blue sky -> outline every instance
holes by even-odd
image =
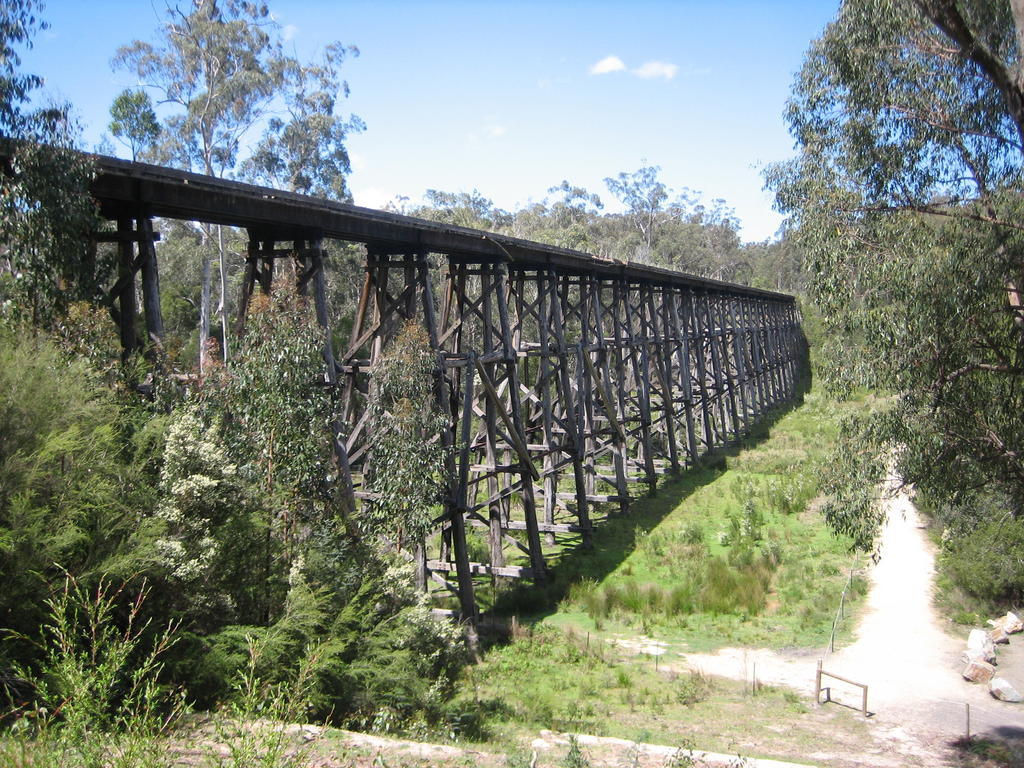
[[[760,167],[793,154],[781,113],[793,78],[811,41],[835,14],[838,0],[576,2],[567,0],[503,2],[451,0],[447,2],[270,0],[269,4],[295,54],[309,59],[334,39],[357,46],[361,53],[343,68],[352,93],[344,108],[365,120],[367,131],[348,142],[354,168],[350,183],[357,204],[379,207],[398,194],[418,201],[427,188],[455,191],[478,190],[507,210],[542,197],[563,178],[599,194],[609,210],[618,209],[602,179],[649,164],[662,166],[661,179],[670,186],[701,191],[705,199],[724,198],[742,220],[744,240],[771,238],[780,222],[763,187]],[[83,125],[85,145],[96,145],[109,122],[109,106],[119,90],[136,84],[129,72],[111,72],[110,61],[117,47],[137,39],[153,40],[165,0],[49,0],[41,15],[51,26],[24,57],[23,70],[43,75],[49,94],[72,102]]]

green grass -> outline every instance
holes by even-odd
[[[467,669],[458,702],[466,708],[477,707],[488,712],[487,729],[491,744],[518,745],[542,729],[672,745],[698,739],[700,749],[730,753],[741,750],[748,755],[798,755],[823,748],[822,722],[828,720],[831,737],[863,743],[867,724],[845,711],[814,709],[799,695],[765,685],[753,690],[749,684],[710,677],[681,666],[679,657],[666,653],[656,664],[653,657],[628,655],[586,633],[542,625],[507,645],[491,649],[482,664]]]
[[[481,598],[497,612],[596,634],[653,633],[688,650],[706,650],[726,645],[789,646],[823,646],[828,640],[839,597],[853,569],[862,566],[863,558],[849,554],[851,540],[832,534],[813,505],[823,464],[836,439],[842,414],[864,407],[864,401],[837,403],[811,391],[805,401],[753,435],[744,445],[716,458],[716,465],[692,470],[659,488],[656,494],[635,501],[629,514],[602,520],[594,534],[594,549],[586,551],[563,544],[552,551],[553,577],[544,589],[516,585],[504,593],[482,590]],[[855,578],[854,599],[864,589],[863,579]],[[848,633],[853,622],[845,622],[839,629]]]
[[[481,665],[468,669],[456,706],[482,711],[483,731],[502,744],[544,728],[676,745],[697,734],[701,748],[728,752],[753,734],[778,733],[777,744],[762,751],[799,756],[803,739],[810,745],[820,738],[821,718],[845,716],[813,708],[794,692],[764,688],[755,695],[745,683],[707,678],[684,667],[679,652],[710,650],[727,645],[824,647],[851,567],[863,566],[863,557],[849,554],[850,540],[832,534],[817,511],[818,481],[844,414],[867,406],[864,400],[837,404],[812,391],[801,406],[779,415],[743,445],[659,488],[657,494],[635,501],[629,514],[605,518],[595,531],[593,550],[574,548],[564,539],[552,550],[556,564],[546,587],[516,586],[497,592],[494,612],[518,615],[520,629],[511,642],[489,648]],[[660,658],[615,646],[609,640],[636,640],[640,634],[656,637],[666,649]],[[864,581],[858,578],[847,600],[847,619],[839,629],[848,634]],[[861,723],[842,719],[848,744],[859,744]]]

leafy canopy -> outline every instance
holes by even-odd
[[[111,133],[130,149],[133,161],[137,160],[142,152],[147,149],[156,141],[161,131],[150,97],[145,91],[126,89],[115,98],[110,110],[112,120],[108,127]]]
[[[1021,115],[1015,82],[1021,82],[1018,34],[1024,25],[1006,2],[965,4],[944,0],[847,0],[820,39],[814,42],[797,77],[786,115],[800,151],[796,159],[769,169],[768,178],[796,242],[806,253],[813,297],[823,311],[833,339],[826,351],[823,372],[835,387],[874,386],[896,393],[889,408],[876,414],[851,441],[874,456],[874,477],[895,450],[900,473],[926,491],[947,497],[962,497],[987,486],[1006,490],[1019,512],[1024,501],[1024,426],[1021,422],[1022,322],[1018,289],[1024,276]],[[839,494],[827,511],[835,525],[867,544],[874,524],[870,499]],[[837,466],[836,489],[866,481],[864,458],[851,449]]]
[[[41,324],[51,324],[73,300],[98,298],[112,265],[89,252],[86,236],[95,226],[95,208],[86,190],[92,172],[89,162],[67,150],[73,146],[78,130],[68,116],[69,105],[30,106],[43,82],[39,76],[20,71],[22,51],[32,46],[32,37],[47,25],[36,16],[40,4],[32,0],[13,0],[0,6],[0,155],[0,299],[0,312]]]

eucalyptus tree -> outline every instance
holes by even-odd
[[[645,250],[645,256],[642,260],[646,261],[652,251],[659,224],[664,220],[665,206],[669,199],[670,191],[657,177],[660,167],[656,166],[645,166],[632,173],[620,172],[617,177],[606,177],[604,181],[610,192],[628,208],[627,213],[633,225],[640,234]]]
[[[134,71],[142,85],[155,89],[161,96],[161,101],[181,108],[166,121],[160,159],[176,166],[221,177],[234,169],[244,135],[263,118],[282,83],[286,64],[275,25],[265,4],[228,0],[194,0],[188,12],[176,6],[167,5],[167,21],[160,27],[157,45],[139,40],[118,49],[113,66]],[[210,322],[211,267],[209,253],[204,249],[202,260],[203,280],[200,307],[199,370],[205,369]],[[218,310],[221,320],[225,360],[228,356],[227,267],[222,231],[218,228],[220,295]],[[213,230],[205,230],[208,238]]]
[[[835,384],[880,386],[896,393],[894,404],[857,434],[875,449],[869,462],[863,445],[841,464],[835,488],[861,486],[859,493],[842,496],[826,510],[834,524],[867,544],[879,519],[866,488],[881,474],[884,458],[896,450],[903,477],[936,495],[961,501],[980,488],[1008,493],[1010,513],[1024,510],[1024,388],[1024,314],[1020,292],[1024,273],[1024,202],[1021,173],[1024,156],[1024,68],[1024,4],[1002,0],[980,4],[947,0],[847,0],[806,57],[785,113],[800,150],[795,160],[770,168],[768,177],[797,243],[807,254],[812,294],[824,312],[834,338],[824,370]]]
[[[247,177],[295,192],[350,202],[352,197],[345,181],[351,170],[350,160],[345,143],[349,135],[363,131],[366,127],[358,116],[350,115],[347,119],[337,112],[339,101],[350,94],[347,82],[339,78],[340,67],[347,56],[358,56],[359,49],[336,42],[327,47],[320,63],[302,64],[295,60],[289,60],[285,69],[285,117],[272,116],[269,120],[263,137],[249,158],[243,163],[242,170]]]
[[[113,64],[136,73],[140,83],[159,92],[161,102],[180,108],[166,120],[157,155],[161,161],[222,178],[239,170],[294,190],[346,199],[344,178],[350,169],[344,142],[349,133],[363,128],[358,118],[343,119],[334,113],[337,101],[349,92],[337,74],[344,57],[356,51],[336,43],[329,46],[320,64],[305,65],[283,52],[280,30],[266,4],[241,0],[194,0],[186,10],[169,4],[165,24],[160,28],[156,44],[137,40],[117,51]],[[222,231],[218,227],[218,247],[220,254],[220,301],[217,310],[221,321],[225,360],[228,352],[227,263]],[[204,251],[200,308],[200,339],[209,337],[211,283],[209,254]],[[237,168],[249,137],[262,126],[267,130],[244,169]],[[271,115],[281,101],[287,106],[288,121]],[[200,344],[200,368],[206,366],[206,344]]]
[[[143,90],[133,89],[125,89],[115,99],[110,108],[111,121],[108,127],[112,135],[130,150],[133,162],[152,148],[161,133],[161,129],[149,94]]]
[[[558,195],[553,202],[544,201],[547,223],[547,231],[541,231],[532,239],[540,239],[558,246],[580,250],[587,250],[592,247],[591,224],[604,205],[598,195],[588,192],[585,188],[572,185],[565,179],[560,184],[548,189],[548,195]],[[520,213],[516,213],[516,224],[519,225]]]
[[[429,188],[424,194],[426,205],[415,208],[411,211],[411,215],[457,226],[494,231],[500,231],[512,223],[512,214],[496,206],[493,201],[475,189],[471,192],[448,192]]]

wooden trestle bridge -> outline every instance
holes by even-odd
[[[476,617],[475,577],[545,578],[545,547],[558,534],[574,534],[589,546],[595,504],[626,514],[637,482],[653,489],[659,476],[693,467],[704,455],[741,438],[773,408],[795,397],[806,367],[806,350],[793,297],[637,264],[625,264],[543,244],[141,164],[99,157],[92,190],[104,216],[117,222],[117,232],[97,236],[120,243],[121,273],[111,296],[119,308],[122,343],[135,346],[135,275],[141,275],[146,330],[154,342],[163,337],[153,216],[246,228],[249,240],[241,313],[254,289],[269,291],[277,259],[295,259],[300,292],[313,291],[317,317],[325,330],[327,381],[340,389],[341,414],[334,445],[342,496],[349,504],[372,503],[372,494],[362,486],[369,425],[366,403],[374,365],[405,318],[421,321],[437,354],[435,395],[450,420],[442,438],[449,448],[448,491],[431,552],[419,546],[420,585],[456,594],[463,617]],[[359,242],[367,247],[365,278],[348,344],[334,347],[324,284],[324,240]],[[488,562],[471,562],[465,526],[483,528],[490,544]]]

